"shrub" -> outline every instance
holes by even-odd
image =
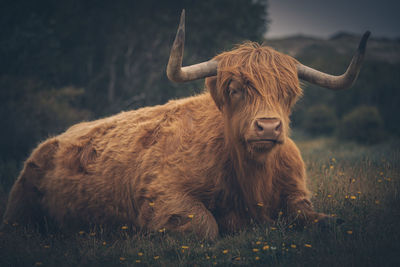
[[[361,106],[356,108],[352,111],[344,116],[341,121],[338,130],[338,137],[346,139],[355,141],[359,143],[367,144],[371,144],[376,143],[382,140],[384,135],[383,125],[383,121],[379,112],[377,108],[373,106]]]
[[[308,133],[315,134],[330,134],[335,130],[337,123],[337,118],[333,109],[325,105],[316,105],[312,106],[306,111],[303,126]]]

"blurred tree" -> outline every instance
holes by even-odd
[[[332,134],[336,128],[337,120],[334,110],[326,105],[322,104],[318,104],[308,108],[305,117],[307,118],[304,123],[303,126],[306,131],[312,134]]]
[[[7,30],[2,33],[0,51],[2,58],[1,73],[26,76],[30,75],[55,87],[71,85],[87,88],[85,105],[100,115],[119,110],[137,99],[141,100],[140,105],[164,102],[172,96],[181,95],[175,90],[182,90],[180,86],[168,84],[165,79],[165,67],[182,8],[187,8],[187,45],[185,62],[189,64],[212,57],[219,51],[226,49],[245,39],[260,40],[266,29],[266,1],[237,0],[199,1],[188,0],[162,1],[151,0],[133,1],[124,0],[114,1],[83,1],[77,0],[57,2],[46,0],[37,2],[21,1],[10,1],[3,10],[4,15],[0,25]]]
[[[367,144],[373,144],[381,141],[384,137],[383,125],[383,121],[381,117],[377,108],[372,106],[359,106],[353,110],[349,113],[345,115],[339,124],[338,133],[338,137],[344,139],[352,140],[360,143]]]

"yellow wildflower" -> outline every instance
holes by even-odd
[[[378,183],[381,183],[382,181],[382,179],[378,179]]]
[[[330,194],[328,194],[327,197],[330,198],[333,196]]]
[[[253,248],[253,250],[252,248],[253,252],[258,252],[260,250],[257,248]]]
[[[138,256],[140,257],[144,255],[143,254],[142,252],[138,252]]]
[[[182,246],[182,249],[188,249],[190,247],[188,246]]]
[[[124,257],[120,257],[120,259],[119,257],[120,261],[125,261],[127,259]]]
[[[278,215],[281,216],[283,215],[283,212],[281,211],[279,211]]]
[[[350,235],[354,233],[353,232],[352,230],[348,230],[347,233],[348,234]]]
[[[104,247],[106,245],[106,241],[103,241],[102,244]]]
[[[295,248],[298,247],[294,244],[291,244],[290,246],[291,248]]]
[[[260,259],[257,255],[255,258],[255,260],[259,260]]]
[[[264,250],[268,250],[270,248],[269,245],[265,245],[265,247],[264,245],[262,249]]]
[[[277,230],[277,228],[275,227],[270,227],[270,230],[274,231],[272,230]]]
[[[318,219],[314,219],[314,223],[317,223],[319,220]]]
[[[308,248],[311,248],[313,246],[310,244],[305,244],[304,246]]]
[[[265,206],[264,205],[262,202],[258,202],[257,205],[261,207]]]
[[[330,169],[333,169],[335,167],[332,165],[330,165]]]
[[[160,256],[154,256],[155,261],[156,260],[160,258]]]
[[[151,206],[154,206],[155,203],[153,202],[149,202],[150,207]]]
[[[350,197],[347,195],[345,195],[345,199],[348,199]]]
[[[128,226],[122,226],[121,229],[123,230],[127,230],[128,228]]]
[[[350,199],[355,200],[356,198],[356,196],[351,196]]]
[[[227,254],[229,250],[225,249],[227,250],[223,250],[222,252],[223,254]]]
[[[165,232],[166,229],[164,228],[160,229],[159,230],[160,233]]]
[[[193,214],[189,214],[188,217],[192,219],[194,216]]]
[[[240,257],[236,257],[235,259],[236,261],[240,261],[242,259]]]
[[[210,257],[211,256],[206,255],[206,259],[208,259],[209,261]]]
[[[82,235],[86,232],[82,231],[77,232],[80,234],[78,235]]]
[[[139,263],[142,261],[138,259],[134,262]]]

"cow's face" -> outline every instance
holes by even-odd
[[[253,159],[262,160],[265,154],[278,145],[284,143],[289,131],[289,117],[291,108],[301,94],[295,65],[296,61],[290,57],[279,53],[267,47],[262,47],[253,43],[243,45],[235,50],[224,53],[216,57],[219,63],[217,77],[207,78],[206,84],[216,104],[223,114],[225,119],[226,135],[233,144],[238,144],[244,148]]]

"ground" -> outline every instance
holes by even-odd
[[[344,224],[326,229],[295,229],[291,223],[280,220],[275,224],[267,225],[254,225],[235,235],[222,237],[214,243],[199,242],[194,236],[181,236],[162,231],[146,235],[132,233],[128,227],[104,230],[98,228],[88,232],[81,231],[73,234],[54,233],[45,235],[39,234],[36,230],[16,225],[11,232],[0,232],[0,266],[146,266],[150,265],[159,266],[262,265],[287,266],[400,266],[400,140],[391,140],[372,146],[363,146],[330,138],[311,138],[295,134],[294,138],[299,146],[307,166],[309,188],[313,193],[313,202],[316,210],[337,216],[345,220]],[[0,196],[0,215],[4,212],[6,201],[6,193]]]

